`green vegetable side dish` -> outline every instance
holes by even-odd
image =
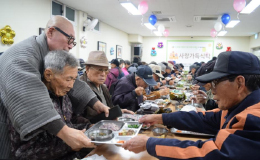
[[[140,125],[136,124],[132,124],[134,125],[128,125],[128,128],[139,128]]]

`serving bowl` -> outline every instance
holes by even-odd
[[[154,136],[156,136],[167,135],[168,131],[167,129],[163,128],[154,128],[152,131]]]
[[[93,130],[88,133],[88,137],[92,140],[97,141],[102,141],[111,140],[113,137],[113,131],[108,129],[96,129],[98,130]]]

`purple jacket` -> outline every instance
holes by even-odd
[[[139,105],[139,104],[143,102],[143,95],[139,96],[138,97],[135,91],[135,90],[137,87],[136,83],[135,82],[135,73],[132,73],[122,78],[115,84],[115,88],[114,93],[112,97],[112,100],[114,105],[118,105],[122,108],[123,108],[134,111],[134,112],[138,110],[140,108]]]
[[[116,82],[118,81],[119,71],[117,68],[112,68],[109,72],[106,79],[105,83],[108,89],[110,89],[111,85]]]

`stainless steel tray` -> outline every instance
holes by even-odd
[[[118,141],[125,141],[129,140],[134,137],[138,135],[139,132],[142,127],[142,124],[140,124],[137,122],[126,122],[111,120],[102,120],[94,125],[90,128],[84,133],[87,137],[91,139],[90,135],[89,137],[89,132],[93,131],[94,130],[98,130],[101,125],[109,123],[112,123],[116,125],[120,128],[118,131],[114,131],[112,132],[113,134],[112,138],[108,140],[96,141],[98,140],[92,140],[90,141],[96,144],[110,144],[123,145],[123,143],[118,143]],[[130,129],[134,131],[134,134],[132,135],[118,135],[125,130],[129,130]],[[138,124],[140,126],[137,128],[129,128],[128,125],[132,125],[134,124]]]
[[[181,130],[179,130],[175,128],[172,128],[170,129],[171,133],[178,134],[192,135],[201,136],[206,136],[213,137],[216,135],[201,133],[196,132]]]
[[[144,115],[136,114],[133,115],[129,114],[122,114],[122,117],[118,117],[118,121],[130,122],[135,121],[133,122],[138,122],[138,120]]]

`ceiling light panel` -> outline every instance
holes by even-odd
[[[234,28],[239,22],[240,24],[240,20],[233,20],[229,22],[226,26],[226,28]]]
[[[245,14],[249,14],[255,10],[260,4],[260,0],[253,0],[239,13]]]
[[[135,15],[141,15],[141,14],[137,8],[130,2],[124,2],[120,3],[130,14]]]
[[[144,23],[144,27],[145,25],[148,29],[152,30],[156,30],[156,29],[152,24],[148,23]]]
[[[218,36],[223,36],[228,32],[226,31],[220,31],[218,34]]]

